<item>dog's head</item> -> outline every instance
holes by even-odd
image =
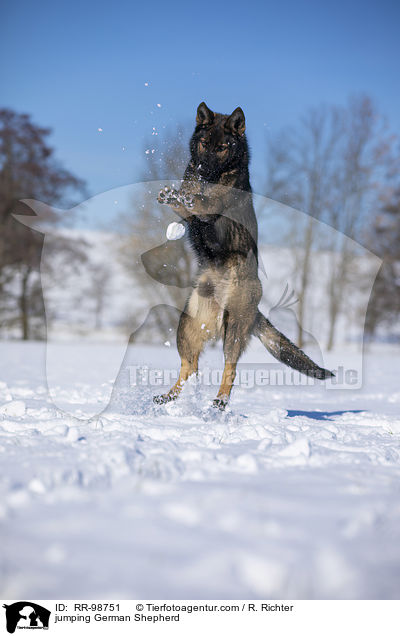
[[[245,134],[245,117],[241,107],[236,108],[231,115],[225,115],[211,111],[203,101],[197,109],[196,122],[196,127],[190,143],[191,158],[198,176],[208,181],[214,182],[218,180],[222,174],[238,168],[243,162],[248,163],[248,149]]]

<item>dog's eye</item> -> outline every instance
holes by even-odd
[[[227,147],[227,146],[225,143],[224,145],[220,145],[216,147],[216,151],[219,152],[223,152]]]

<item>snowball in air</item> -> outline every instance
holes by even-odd
[[[166,233],[167,239],[170,240],[177,240],[184,236],[185,232],[185,228],[183,224],[175,222],[171,222],[168,227]]]

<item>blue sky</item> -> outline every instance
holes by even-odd
[[[139,180],[143,161],[143,141],[156,129],[193,121],[197,104],[203,100],[214,110],[230,113],[238,104],[245,110],[249,141],[253,151],[252,169],[254,190],[261,192],[265,176],[265,136],[296,120],[308,107],[323,103],[344,103],[350,94],[362,91],[372,95],[395,131],[400,132],[399,37],[400,5],[397,1],[309,2],[293,1],[212,3],[168,2],[82,2],[9,0],[2,3],[0,22],[1,69],[0,73],[1,105],[30,113],[38,124],[53,127],[52,143],[65,166],[87,181],[90,193],[94,194]]]

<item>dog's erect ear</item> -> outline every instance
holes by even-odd
[[[206,102],[202,102],[198,107],[196,117],[196,122],[198,125],[202,125],[206,126],[212,123],[212,122],[214,118],[214,113],[209,109],[205,103]]]
[[[245,117],[242,109],[238,106],[227,119],[225,124],[225,128],[235,134],[243,135],[245,131]]]

